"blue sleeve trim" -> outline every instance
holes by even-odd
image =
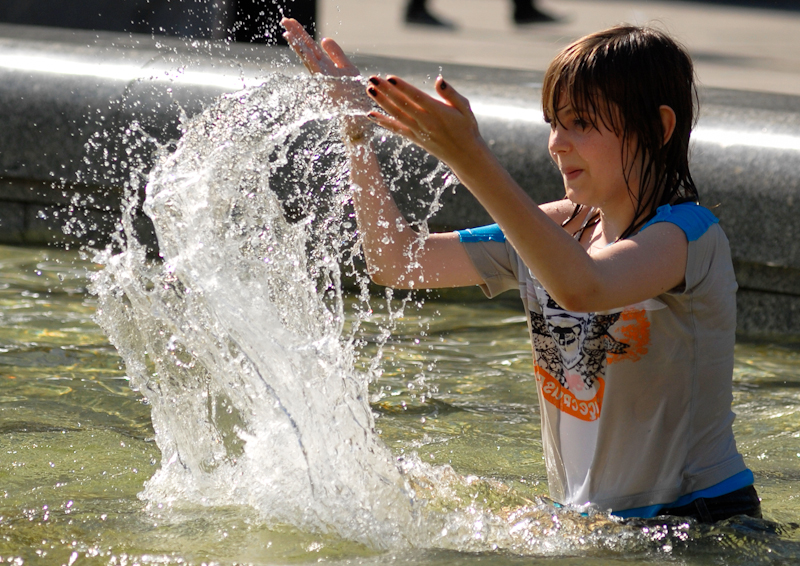
[[[490,241],[501,242],[505,242],[506,240],[505,236],[497,224],[493,224],[485,226],[471,229],[459,230],[457,231],[460,241],[465,243],[484,242]]]
[[[640,231],[645,229],[654,224],[661,222],[669,222],[674,224],[683,230],[689,242],[697,240],[714,224],[720,222],[708,209],[692,202],[688,202],[672,206],[668,204],[660,207],[656,210],[656,215],[642,227]]]
[[[664,509],[684,506],[700,498],[711,498],[721,496],[754,484],[754,477],[751,470],[746,469],[708,488],[687,494],[668,504],[662,504],[636,508],[619,511],[612,511],[613,515],[623,518],[651,518],[656,516]]]

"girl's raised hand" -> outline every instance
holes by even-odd
[[[468,163],[477,146],[483,143],[478,126],[467,99],[459,94],[440,76],[435,83],[436,92],[440,98],[434,98],[399,78],[391,75],[384,79],[374,76],[369,79],[368,95],[387,113],[370,112],[368,116],[372,121],[395,133],[406,137],[455,169],[463,162]]]
[[[292,18],[283,18],[280,23],[286,30],[283,35],[291,47],[297,54],[308,70],[313,74],[321,74],[334,77],[353,76],[359,76],[359,71],[349,60],[336,42],[328,38],[323,39],[319,46],[305,30],[301,24]]]
[[[297,20],[290,18],[283,18],[280,23],[286,30],[283,35],[309,72],[335,78],[345,78],[340,81],[335,81],[329,93],[333,103],[344,111],[362,115],[373,107],[365,95],[360,82],[344,77],[356,77],[360,75],[358,68],[348,59],[339,45],[333,39],[325,38],[318,45]],[[346,138],[353,142],[365,139],[369,123],[362,117],[350,117],[345,120],[344,131]]]

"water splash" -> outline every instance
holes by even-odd
[[[93,278],[92,289],[98,300],[97,319],[123,357],[131,384],[148,401],[162,458],[160,470],[147,482],[142,497],[158,506],[178,502],[217,506],[244,505],[255,509],[265,521],[343,537],[376,549],[417,547],[482,552],[499,549],[520,554],[556,555],[621,551],[627,554],[664,555],[687,539],[685,521],[653,527],[621,522],[605,513],[558,507],[544,497],[525,498],[500,482],[458,475],[448,466],[429,466],[413,456],[396,459],[376,434],[368,391],[371,374],[380,370],[377,360],[367,372],[356,371],[360,322],[371,315],[366,279],[359,262],[358,235],[349,205],[347,160],[338,133],[338,116],[325,104],[325,82],[274,75],[263,86],[226,96],[184,126],[184,134],[172,152],[164,149],[147,182],[144,209],[154,223],[161,257],[156,259],[136,240],[133,215],[137,207],[138,177],[132,177],[124,215],[115,244],[95,257],[105,267]],[[452,181],[442,168],[421,175],[431,193],[415,222],[423,235],[439,196]],[[362,299],[346,317],[343,282],[354,281]],[[388,177],[394,186],[405,180],[402,164]],[[408,147],[400,145],[387,152],[396,162]]]
[[[334,529],[344,536],[377,547],[397,544],[413,508],[392,456],[377,437],[367,398],[367,379],[353,371],[353,340],[343,339],[344,319],[340,261],[352,263],[353,230],[342,230],[347,183],[341,150],[332,138],[336,131],[324,106],[324,84],[312,81],[299,82],[276,76],[265,87],[228,96],[190,123],[175,152],[163,155],[150,175],[144,209],[155,225],[162,260],[154,262],[133,238],[124,239],[122,253],[103,252],[99,260],[106,265],[92,285],[101,302],[97,318],[123,356],[131,382],[151,404],[156,438],[162,453],[162,468],[148,484],[143,497],[157,501],[187,500],[213,505],[234,503],[253,506],[271,520],[323,531]]]

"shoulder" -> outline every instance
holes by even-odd
[[[658,208],[654,217],[641,228],[640,232],[657,223],[666,222],[676,225],[682,230],[689,242],[696,241],[706,233],[713,226],[720,222],[709,209],[692,202],[688,202],[675,205],[664,205]]]
[[[688,246],[685,275],[685,293],[692,291],[697,294],[706,289],[719,299],[729,291],[735,295],[736,283],[729,242],[718,220],[708,209],[693,203],[685,203],[667,208],[661,207],[654,218],[647,224],[667,223],[680,229],[685,236]]]

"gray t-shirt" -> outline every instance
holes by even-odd
[[[541,410],[543,443],[551,496],[558,502],[580,505],[590,503],[602,509],[623,510],[673,502],[681,496],[711,487],[747,469],[737,450],[731,427],[735,415],[731,412],[736,283],[727,238],[708,210],[693,204],[660,207],[654,222],[669,221],[681,226],[689,240],[684,289],[668,292],[638,304],[605,312],[575,313],[564,310],[554,302],[504,238],[475,238],[462,244],[485,281],[481,287],[489,298],[509,289],[519,289],[528,317]]]

